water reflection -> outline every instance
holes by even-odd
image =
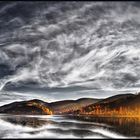
[[[3,120],[7,122],[9,122],[16,125],[28,126],[29,127],[38,128],[44,125],[50,124],[53,123],[53,122],[46,119],[41,119],[37,117],[33,117],[19,116],[4,116],[6,117],[2,117],[2,121]]]
[[[122,135],[124,135],[130,137],[140,137],[140,118],[131,117],[133,118],[127,117],[122,117],[116,118],[118,117],[114,118],[108,117],[103,117],[99,118],[97,117],[93,118],[95,117],[76,116],[69,116],[69,118],[75,118],[73,119],[84,121],[97,123],[101,124],[105,124],[109,126],[110,126],[112,127],[107,127],[107,129],[121,134]]]
[[[136,137],[140,137],[140,119],[138,118],[97,118],[81,116],[49,116],[45,115],[39,116],[29,116],[9,115],[0,115],[0,121],[4,121],[1,123],[0,134],[0,138],[51,138],[102,138],[115,138]]]

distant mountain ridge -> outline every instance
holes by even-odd
[[[66,115],[70,114],[75,115],[84,115],[103,116],[131,116],[129,117],[136,116],[140,116],[140,94],[121,94],[113,96],[105,99],[82,98],[75,100],[66,100],[48,103],[37,99],[29,100],[28,101],[14,102],[0,107],[0,113],[16,114],[38,115]]]
[[[94,104],[84,107],[79,110],[78,110],[74,113],[79,114],[86,114],[100,116],[140,116],[140,94],[137,95],[133,94],[119,94],[121,95],[116,95],[102,100]]]
[[[57,114],[63,114],[67,113],[66,114],[70,112],[73,112],[81,108],[81,107],[85,107],[91,104],[93,104],[101,100],[99,99],[85,98],[81,98],[77,100],[66,100],[62,101],[54,102],[50,104],[50,109],[51,107],[53,111],[54,109],[54,113]]]
[[[15,102],[5,105],[1,107],[0,108],[0,113],[13,114],[19,114],[34,115],[51,115],[52,113],[52,112],[48,107],[48,103],[45,102],[37,99],[33,99],[35,100],[23,101],[19,102]]]
[[[21,114],[38,115],[43,115],[60,114],[67,114],[69,112],[73,112],[81,108],[82,107],[89,106],[87,105],[93,104],[101,100],[99,99],[85,98],[81,98],[77,100],[68,100],[60,101],[49,103],[36,99],[26,101],[16,102],[11,103],[6,105],[4,105],[0,107],[0,113],[17,114]]]

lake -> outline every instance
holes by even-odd
[[[57,116],[41,115],[37,116],[19,115],[6,115],[2,114],[4,115],[0,115],[0,138],[127,138],[131,138],[140,137],[140,122],[138,118],[97,118],[81,116]]]

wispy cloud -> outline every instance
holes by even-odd
[[[80,3],[76,2],[54,3],[50,4],[41,2],[31,10],[33,17],[28,16],[25,23],[25,18],[22,17],[22,11],[19,10],[19,15],[10,16],[8,20],[3,18],[3,29],[5,32],[0,33],[0,40],[1,44],[0,53],[0,63],[8,65],[14,72],[14,74],[5,76],[1,81],[1,89],[9,82],[14,83],[15,85],[22,81],[33,81],[39,84],[37,86],[46,87],[69,87],[74,83],[79,85],[88,87],[109,89],[120,88],[135,87],[139,85],[139,58],[139,54],[140,50],[138,46],[140,45],[139,37],[140,33],[138,29],[140,23],[139,19],[140,11],[138,7],[136,7],[135,3],[129,2],[126,4],[117,2],[113,3],[109,2],[108,3],[96,2],[82,2]],[[15,7],[19,5],[23,7],[25,3],[15,3],[17,4],[3,7],[0,11],[0,15],[6,15],[10,14],[6,8]],[[8,27],[13,19],[20,19],[18,20],[14,20],[15,23],[20,21],[21,22],[20,26],[14,27],[15,31]],[[30,4],[27,8],[31,8],[34,4]]]

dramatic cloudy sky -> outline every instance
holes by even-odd
[[[88,96],[93,97],[104,97],[110,95],[108,91],[113,91],[114,95],[119,91],[129,91],[138,90],[140,85],[140,2],[88,2],[83,2],[0,2],[0,90],[3,91],[15,91],[19,93],[24,92],[30,92],[30,97],[34,92],[38,95],[45,95],[49,98],[57,100],[67,97],[75,98]]]

